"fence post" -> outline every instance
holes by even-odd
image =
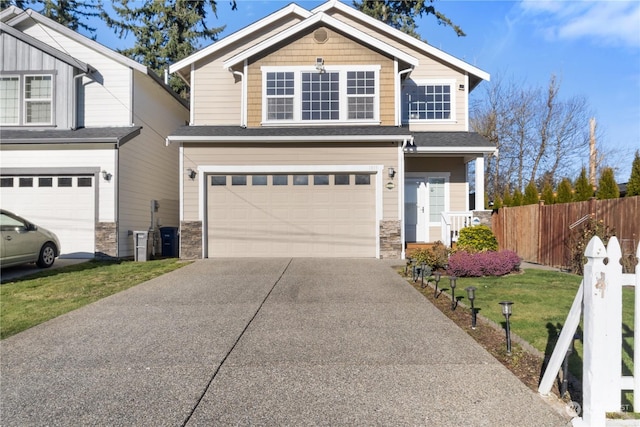
[[[605,320],[607,315],[605,302],[606,290],[606,267],[603,262],[606,255],[606,250],[601,240],[597,237],[593,237],[587,246],[585,253],[588,262],[584,267],[584,335],[583,386],[583,420],[586,425],[593,427],[604,427],[606,422],[606,405],[608,393],[620,393],[620,390],[614,391],[608,389],[607,370],[602,368],[610,362],[607,358],[606,325]]]
[[[617,237],[613,236],[608,240],[607,251],[608,261],[606,265],[605,280],[606,290],[603,290],[606,317],[597,321],[605,324],[606,330],[605,338],[608,363],[601,367],[606,371],[607,389],[612,391],[606,396],[605,407],[606,412],[619,412],[621,407],[622,369],[622,275],[622,266],[621,262],[622,254],[621,246]]]

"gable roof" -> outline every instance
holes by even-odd
[[[364,43],[383,51],[394,57],[414,66],[418,65],[418,59],[382,41],[371,36],[336,19],[322,12],[319,12],[312,15],[308,18],[249,48],[237,55],[225,61],[223,67],[228,68],[263,51],[304,30],[321,23],[339,30]]]
[[[355,20],[363,22],[381,32],[386,34],[391,37],[398,39],[418,50],[440,59],[465,71],[478,77],[483,80],[490,81],[490,75],[484,71],[472,65],[430,45],[426,42],[420,40],[386,24],[337,0],[330,0],[310,11],[313,13],[322,12],[327,12],[334,9],[350,17]]]
[[[73,57],[54,48],[49,45],[14,28],[0,21],[0,31],[8,34],[15,38],[40,50],[55,58],[72,66],[86,73],[90,73],[95,71],[91,66]]]

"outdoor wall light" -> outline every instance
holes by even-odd
[[[475,294],[476,288],[472,286],[465,288],[466,292],[467,292],[467,296],[470,302],[471,307],[472,321],[472,329],[476,329],[476,312],[474,306]]]
[[[512,313],[512,308],[513,302],[509,301],[503,301],[498,304],[502,305],[502,313],[505,317],[506,321],[506,330],[507,350],[507,354],[511,356],[511,347],[510,324],[510,317]]]
[[[194,180],[197,174],[197,172],[193,169],[189,168],[188,171],[188,175],[191,180]]]
[[[455,293],[456,283],[457,277],[453,276],[450,276],[450,284],[452,296],[451,306],[451,310],[455,310],[457,306],[457,300],[455,297]]]
[[[102,170],[101,172],[104,180],[108,182],[111,180],[112,176],[113,175],[105,170]]]
[[[434,274],[435,284],[434,297],[437,298],[438,296],[438,286],[441,279],[441,273],[438,271],[437,270]]]
[[[388,170],[388,174],[389,178],[393,179],[395,177],[396,173],[395,169],[393,167],[389,167]]]

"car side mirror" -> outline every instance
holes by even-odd
[[[28,231],[35,231],[37,230],[37,226],[36,225],[31,223],[27,223],[25,228],[27,232]]]

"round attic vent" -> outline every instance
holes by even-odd
[[[314,39],[317,43],[325,43],[328,39],[328,34],[326,30],[321,28],[314,31],[313,35]]]

